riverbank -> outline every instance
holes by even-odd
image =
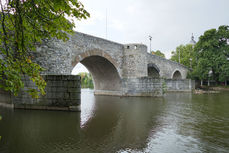
[[[229,91],[229,86],[217,86],[213,87],[210,87],[209,89],[217,91]]]
[[[204,94],[208,93],[206,94],[213,93],[219,93],[221,91],[229,91],[229,86],[209,86],[211,87],[207,86],[202,86],[199,88],[194,90],[194,94]]]

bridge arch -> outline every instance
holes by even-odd
[[[172,79],[182,79],[182,76],[180,71],[179,70],[175,70],[172,74]]]
[[[74,64],[73,62],[71,66],[74,66],[79,63],[83,64],[88,70],[92,75],[93,79],[94,87],[95,94],[103,94],[105,95],[110,93],[111,92],[115,94],[115,93],[119,95],[122,89],[121,78],[118,71],[118,65],[112,57],[108,54],[102,51],[98,50],[92,50],[76,55]]]
[[[160,69],[157,67],[158,66],[153,63],[150,63],[147,65],[148,77],[159,78],[160,78]]]

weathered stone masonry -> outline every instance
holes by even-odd
[[[46,69],[45,74],[49,74],[62,75],[60,74],[70,75],[72,70],[77,63],[82,63],[92,74],[95,87],[95,94],[128,96],[129,91],[134,89],[126,89],[127,80],[131,78],[135,78],[139,80],[141,78],[154,77],[148,75],[148,66],[154,66],[156,71],[150,74],[154,74],[158,73],[157,78],[170,79],[176,78],[177,79],[185,79],[189,70],[184,66],[172,61],[147,53],[147,47],[142,44],[126,44],[124,45],[100,38],[77,32],[73,35],[69,35],[69,40],[65,42],[54,39],[55,40],[45,40],[41,45],[37,47],[37,51],[34,56],[34,60]],[[145,83],[140,86],[146,85],[145,90],[146,93],[142,90],[135,89],[136,95],[147,95],[147,93],[152,96],[154,94],[148,92],[148,87]],[[134,96],[133,92],[129,95]]]
[[[186,79],[181,79],[175,80],[177,79],[173,80],[175,79],[166,79],[164,80],[165,82],[165,90],[175,92],[180,91],[191,92],[195,87],[195,82],[194,80]]]
[[[24,90],[20,92],[18,96],[12,96],[12,100],[11,100],[14,106],[14,108],[31,109],[36,109],[57,110],[80,111],[80,107],[81,90],[80,83],[80,76],[66,75],[45,75],[42,77],[46,80],[47,85],[45,89],[47,95],[41,96],[37,99],[33,99],[28,93],[24,91]],[[25,84],[25,90],[28,88],[32,88],[34,89],[36,88],[35,83],[28,79],[22,79]]]
[[[162,96],[162,89],[165,83],[168,91],[192,91],[192,83],[185,80],[189,69],[184,66],[177,63],[158,56],[147,53],[147,47],[143,44],[121,44],[100,38],[77,32],[72,35],[69,35],[69,40],[65,42],[56,39],[48,40],[44,40],[43,43],[37,46],[37,52],[34,52],[32,59],[46,69],[43,74],[47,82],[47,95],[38,99],[34,100],[28,97],[26,93],[22,92],[20,96],[13,99],[13,103],[16,108],[45,109],[77,110],[80,103],[80,79],[75,76],[71,76],[71,72],[77,63],[82,63],[89,70],[92,75],[95,88],[94,90],[95,94],[100,95],[136,96]],[[34,87],[33,83],[25,81],[30,85]]]

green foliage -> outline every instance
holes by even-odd
[[[195,62],[194,53],[194,46],[190,44],[186,45],[181,45],[176,48],[176,51],[172,51],[172,53],[171,60],[177,62],[179,62],[179,53],[180,55],[180,63],[188,67],[193,67]]]
[[[165,80],[163,78],[162,87],[162,92],[163,94],[166,93],[167,89],[167,86]]]
[[[159,50],[155,51],[156,52],[152,51],[151,50],[151,54],[159,56],[165,58],[165,55]]]
[[[199,79],[208,79],[208,78],[212,79],[216,81],[224,81],[229,79],[229,60],[227,59],[229,56],[229,46],[228,42],[229,38],[229,26],[221,26],[217,29],[219,30],[213,29],[208,30],[203,34],[205,35],[200,36],[199,40],[195,46],[194,50],[194,54],[196,61],[194,69],[191,76]],[[210,75],[209,72],[213,72]]]
[[[229,26],[221,26],[217,29],[212,29],[208,30],[203,34],[205,35],[200,36],[199,40],[195,46],[190,45],[192,44],[185,45],[181,45],[176,48],[176,51],[173,51],[172,54],[171,60],[178,62],[179,62],[179,53],[180,55],[180,63],[184,65],[193,69],[188,75],[189,78],[202,80],[209,79],[217,81],[215,82],[229,80]]]
[[[84,88],[94,88],[92,76],[90,73],[83,72],[81,73],[77,74],[81,76],[81,87]]]
[[[225,81],[229,80],[229,62],[228,61],[220,67],[220,70],[221,72],[219,76],[219,81]]]
[[[67,33],[72,33],[74,25],[73,20],[74,19],[80,20],[89,17],[89,13],[85,10],[83,5],[79,1],[75,0],[7,0],[5,1],[0,1],[0,63],[0,87],[7,91],[11,91],[15,95],[17,95],[19,90],[24,87],[24,83],[21,80],[23,76],[27,76],[38,86],[38,91],[33,89],[28,89],[28,91],[34,98],[38,97],[39,93],[45,94],[44,89],[46,84],[40,74],[43,69],[37,64],[33,62],[33,57],[31,52],[35,51],[37,43],[42,43],[42,40],[45,39],[56,38],[65,41],[69,39]],[[73,19],[71,21],[67,20],[66,17]]]

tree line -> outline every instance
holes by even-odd
[[[229,79],[229,26],[227,25],[223,25],[218,27],[218,29],[212,29],[205,31],[203,35],[200,36],[198,41],[195,45],[191,44],[183,45],[178,46],[175,51],[172,52],[172,55],[171,60],[178,62],[182,64],[191,69],[190,73],[188,75],[189,78],[197,80],[201,80],[201,85],[203,81],[204,80],[212,80],[216,82],[218,84],[221,82],[225,82],[226,86]]]
[[[92,76],[90,73],[84,72],[82,72],[77,75],[80,75],[81,79],[81,88],[89,88],[93,89],[94,88]]]

